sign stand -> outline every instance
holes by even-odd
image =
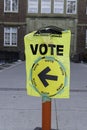
[[[70,44],[70,40],[71,34],[70,30],[66,30],[59,28],[55,26],[47,26],[49,27],[45,27],[37,31],[32,32],[24,37],[25,45],[26,64],[27,85],[27,94],[33,96],[41,96],[42,94],[42,128],[38,127],[33,130],[53,130],[55,129],[51,129],[51,98],[49,97],[56,98],[69,98],[69,92],[70,74],[70,64],[69,60]]]
[[[42,97],[42,128],[38,127],[33,130],[54,130],[56,129],[51,129],[51,99],[46,97]]]
[[[51,99],[46,101],[43,100],[42,103],[42,130],[51,130]]]

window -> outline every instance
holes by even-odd
[[[67,0],[66,11],[67,14],[76,14],[77,10],[77,0]]]
[[[4,0],[4,12],[18,12],[18,0]]]
[[[17,46],[17,28],[13,27],[5,27],[4,30],[4,46]]]
[[[86,31],[86,42],[85,46],[87,49],[87,28]]]
[[[64,0],[54,0],[54,13],[58,13],[62,14],[64,11]]]
[[[86,16],[87,14],[87,5],[86,7]]]
[[[28,0],[28,13],[38,13],[38,0]]]
[[[51,13],[51,0],[41,0],[41,13]]]

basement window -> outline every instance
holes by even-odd
[[[18,12],[18,0],[4,0],[4,12]]]
[[[86,30],[86,38],[85,42],[86,40],[85,44],[85,48],[87,48],[87,28]]]
[[[4,30],[4,46],[17,46],[17,28],[15,27],[5,27]]]
[[[86,7],[86,16],[87,14],[87,5]]]

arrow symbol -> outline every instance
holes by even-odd
[[[49,85],[47,81],[46,80],[46,79],[51,80],[57,81],[58,77],[53,75],[48,75],[47,73],[52,70],[48,67],[47,67],[39,73],[38,76],[45,87],[47,87]]]

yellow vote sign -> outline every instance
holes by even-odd
[[[33,32],[25,36],[24,41],[25,39],[25,47],[26,65],[26,81],[27,91],[28,95],[35,96],[40,96],[54,98],[69,98],[69,94],[70,74],[69,56],[70,44],[70,32],[68,29],[67,31],[63,31],[61,36],[49,35],[35,35],[34,36],[35,32]]]
[[[65,78],[65,72],[64,70],[58,61],[53,58],[47,57],[41,57],[43,58],[39,59],[37,63],[33,65],[32,69],[32,73],[31,80],[33,85],[42,96],[46,95],[50,97],[54,96],[55,95],[59,92],[64,88]],[[55,66],[55,70],[54,68]]]

